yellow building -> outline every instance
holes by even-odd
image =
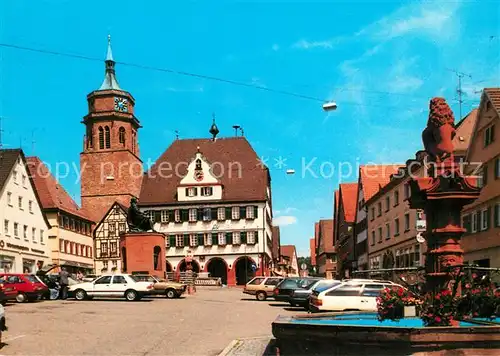
[[[93,223],[88,216],[74,201],[50,172],[46,165],[37,157],[31,157],[27,159],[29,171],[34,183],[42,205],[42,210],[51,226],[48,235],[48,241],[50,249],[50,254],[53,264],[66,268],[71,274],[80,271],[85,274],[89,274],[94,272],[94,257],[92,233]]]

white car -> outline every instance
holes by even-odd
[[[75,299],[80,300],[93,299],[94,297],[115,298],[124,298],[129,301],[140,300],[143,296],[152,294],[153,290],[153,283],[141,281],[130,274],[111,274],[109,275],[104,275],[91,282],[87,282],[75,284],[69,287],[68,291]]]
[[[324,290],[320,290],[314,291],[310,297],[310,303],[309,308],[311,312],[328,311],[358,311],[377,312],[377,304],[376,299],[384,288],[403,287],[390,281],[364,280],[351,280]]]

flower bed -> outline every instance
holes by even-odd
[[[391,288],[385,288],[377,299],[378,317],[380,321],[388,319],[393,320],[398,320],[404,317],[404,306],[415,306],[418,312],[420,301],[411,292],[404,288],[396,286]]]

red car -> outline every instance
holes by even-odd
[[[0,302],[3,306],[4,305],[10,300],[16,300],[17,294],[18,294],[16,288],[11,284],[6,283],[5,279],[0,279]]]
[[[15,298],[17,302],[22,303],[22,302],[38,300],[41,299],[42,295],[48,290],[48,287],[42,282],[33,274],[0,273],[0,278],[6,281],[6,286],[13,287],[16,289],[17,294]]]

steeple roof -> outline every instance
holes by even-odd
[[[119,85],[115,76],[115,62],[113,58],[111,46],[111,37],[112,36],[108,35],[108,42],[107,53],[105,63],[105,77],[99,89],[100,90],[122,90]]]

